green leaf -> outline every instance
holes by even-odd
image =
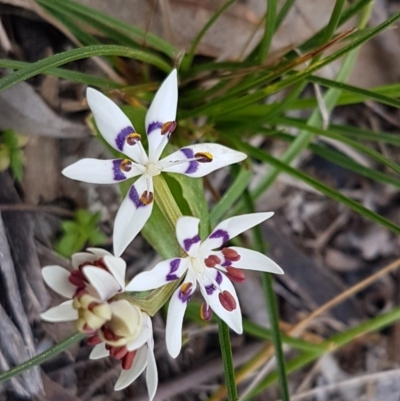
[[[360,204],[352,199],[347,197],[339,192],[316,179],[300,171],[295,169],[288,165],[273,157],[266,152],[260,149],[257,149],[243,142],[233,140],[237,147],[257,159],[269,164],[282,172],[286,173],[297,179],[306,183],[316,189],[323,194],[334,200],[343,204],[365,217],[387,228],[397,234],[400,234],[400,227],[396,224]]]
[[[0,92],[16,84],[39,74],[44,73],[51,68],[66,64],[70,62],[95,56],[119,56],[136,59],[153,65],[168,73],[171,68],[166,62],[159,57],[152,54],[147,51],[140,50],[114,45],[95,45],[69,50],[49,57],[45,59],[36,62],[24,68],[5,77],[0,80]]]

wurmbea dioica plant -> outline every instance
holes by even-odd
[[[75,321],[78,331],[86,334],[88,343],[95,346],[89,358],[95,359],[111,356],[121,360],[122,372],[115,386],[117,391],[131,384],[146,368],[146,380],[150,401],[154,396],[157,388],[158,378],[153,350],[154,346],[151,319],[147,312],[139,307],[139,301],[131,292],[147,291],[175,283],[174,289],[169,289],[170,300],[166,327],[166,344],[171,356],[176,357],[180,352],[183,319],[187,304],[198,285],[205,300],[201,308],[201,318],[211,320],[212,310],[237,333],[242,333],[242,318],[238,298],[232,282],[241,283],[246,279],[242,270],[248,269],[282,274],[280,267],[263,254],[240,247],[221,247],[234,237],[271,217],[273,213],[256,213],[232,217],[218,224],[205,241],[201,242],[199,234],[199,218],[181,215],[179,211],[164,210],[165,216],[176,228],[177,241],[182,249],[182,255],[159,263],[150,271],[140,273],[125,287],[125,276],[126,264],[119,256],[143,227],[151,214],[154,199],[153,178],[163,172],[172,172],[194,177],[201,177],[217,169],[245,159],[246,155],[218,144],[206,143],[187,146],[160,160],[163,151],[176,126],[177,88],[177,74],[175,69],[167,78],[158,90],[147,114],[145,124],[149,147],[147,156],[141,142],[141,137],[134,129],[130,121],[116,104],[99,92],[89,88],[87,92],[88,103],[92,111],[100,133],[113,148],[125,154],[128,158],[108,160],[84,159],[64,169],[63,174],[71,178],[91,183],[117,183],[136,176],[140,176],[128,192],[117,214],[114,230],[114,246],[115,256],[104,250],[92,248],[88,252],[72,255],[72,272],[58,266],[47,266],[42,270],[43,278],[52,289],[69,300],[43,313],[42,318],[48,322]],[[159,193],[167,199],[160,199],[163,203],[173,204],[171,191],[165,189]],[[152,313],[162,307],[168,298],[157,298],[157,306]]]
[[[75,321],[78,330],[88,335],[88,344],[95,346],[90,356],[91,360],[111,355],[121,361],[122,371],[115,385],[115,390],[121,390],[130,384],[146,369],[146,379],[150,401],[154,396],[157,388],[158,378],[153,350],[154,346],[151,318],[133,304],[124,299],[114,299],[115,295],[124,291],[125,285],[125,275],[126,263],[120,258],[114,256],[104,250],[90,247],[87,252],[77,253],[72,256],[73,269],[71,272],[59,266],[47,266],[42,269],[42,275],[46,283],[56,292],[71,299],[41,314],[43,320],[50,322]]]
[[[174,281],[184,278],[182,282],[172,296],[169,304],[166,329],[166,342],[169,353],[174,358],[178,356],[181,348],[181,333],[184,313],[188,302],[196,289],[198,283],[201,293],[205,300],[201,309],[202,318],[208,321],[211,317],[211,309],[237,333],[242,334],[242,317],[239,302],[232,281],[239,283],[244,282],[245,276],[241,269],[245,269],[282,274],[282,269],[269,258],[258,252],[240,247],[225,247],[219,250],[227,241],[271,217],[273,212],[242,215],[230,218],[217,225],[205,241],[201,242],[198,230],[200,219],[186,216],[180,217],[176,225],[176,232],[177,240],[188,256],[183,258],[173,258],[160,262],[150,271],[144,272],[136,276],[126,287],[126,291],[143,291],[157,288]]]
[[[169,172],[182,174],[192,177],[202,177],[219,168],[245,160],[246,155],[218,144],[205,143],[186,146],[166,157],[160,160],[163,151],[176,127],[177,91],[177,73],[174,69],[161,86],[155,96],[146,116],[145,125],[149,147],[147,155],[141,142],[141,135],[135,131],[130,121],[114,102],[96,90],[89,88],[87,92],[87,100],[95,119],[98,129],[106,141],[116,150],[126,155],[126,159],[101,160],[91,159],[84,159],[77,162],[63,170],[63,174],[70,178],[90,183],[107,184],[120,182],[136,176],[141,176],[131,187],[120,207],[116,217],[113,236],[114,254],[119,257],[129,244],[141,230],[151,215],[154,198],[153,177],[158,175],[162,172]]]

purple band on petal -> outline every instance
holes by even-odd
[[[134,185],[132,185],[129,192],[129,197],[130,199],[134,204],[137,209],[141,207],[147,206],[141,202],[140,197]]]
[[[222,282],[223,277],[220,271],[217,271],[216,279],[215,279],[218,284],[220,285]]]
[[[132,126],[128,126],[128,127],[122,129],[117,136],[115,140],[116,145],[119,150],[122,151],[125,143],[126,138],[131,134],[136,132]]]
[[[212,233],[209,237],[211,239],[216,239],[221,238],[222,240],[222,244],[226,242],[230,239],[228,232],[224,230],[220,229]]]
[[[186,239],[182,242],[184,242],[184,248],[186,252],[188,252],[193,244],[200,242],[200,240],[201,240],[199,235],[197,235],[192,238]]]
[[[176,274],[172,274],[178,270],[181,260],[182,259],[175,259],[170,262],[170,270],[166,278],[167,281],[173,281],[178,279],[179,278]]]
[[[148,126],[147,131],[147,135],[149,135],[154,131],[158,129],[161,129],[163,125],[161,122],[157,121],[153,122],[151,122]]]
[[[213,284],[209,284],[211,285],[205,286],[206,291],[208,295],[212,295],[213,293],[216,289],[216,288]]]
[[[198,169],[198,167],[199,163],[197,161],[193,160],[189,162],[189,165],[185,172],[185,174],[191,174],[195,173]],[[192,150],[189,148],[183,148],[179,150],[186,156],[186,158],[190,159],[194,158],[194,154]]]
[[[186,294],[181,291],[179,291],[178,294],[179,299],[183,302],[187,302],[191,299],[192,293]]]
[[[206,291],[208,295],[212,295],[216,289],[215,285],[211,284],[207,286],[205,286]],[[223,277],[220,271],[217,270],[217,274],[215,280],[218,284],[219,285],[222,283]]]
[[[113,160],[113,177],[115,181],[121,181],[126,179],[126,178],[122,171],[120,167],[123,160],[124,159],[115,159],[117,160]]]
[[[228,260],[226,260],[221,264],[219,265],[223,267],[231,266],[232,264],[232,262]]]

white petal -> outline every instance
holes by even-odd
[[[238,252],[241,257],[239,261],[232,262],[232,266],[240,269],[267,272],[278,274],[284,274],[283,270],[273,261],[269,258],[259,252],[239,247],[228,247]]]
[[[78,319],[78,311],[72,307],[73,300],[69,300],[57,306],[51,308],[45,312],[40,315],[43,320],[49,322],[58,322],[73,321]]]
[[[189,258],[173,258],[158,263],[155,267],[148,271],[143,272],[134,277],[126,287],[125,291],[145,291],[155,289],[178,279],[185,273],[188,267]]]
[[[85,263],[92,263],[96,260],[101,258],[97,256],[92,253],[88,252],[79,252],[74,254],[73,254],[71,258],[73,268],[77,270],[79,266]]]
[[[218,144],[208,143],[204,143],[202,144],[197,144],[185,147],[163,159],[159,163],[163,166],[163,171],[183,174],[192,177],[202,177],[218,169],[241,161],[245,159],[248,155]],[[201,162],[194,160],[196,153],[206,153],[212,156],[212,160],[208,162]]]
[[[70,272],[60,266],[55,265],[53,266],[47,266],[42,269],[42,275],[45,282],[52,290],[61,295],[67,298],[72,298],[78,288],[72,284],[69,280]]]
[[[140,141],[132,146],[128,145],[126,142],[126,137],[130,134],[135,132],[131,122],[118,106],[111,100],[100,92],[92,88],[88,88],[86,93],[89,106],[94,116],[98,129],[105,140],[115,149],[125,154],[135,161],[141,164],[145,164],[147,161],[147,157]]]
[[[222,222],[216,227],[205,241],[201,244],[201,249],[205,250],[209,250],[213,249],[218,248],[224,244],[224,243],[240,234],[245,231],[259,224],[264,221],[273,216],[274,212],[267,212],[263,213],[256,213],[248,214],[237,216],[232,217]]]
[[[215,281],[219,284],[221,291],[228,291],[232,295],[236,302],[236,308],[232,311],[227,311],[221,304],[219,297],[220,291],[206,278],[203,283],[205,287],[201,286],[200,287],[202,294],[208,304],[217,315],[234,331],[239,334],[243,332],[241,311],[239,301],[234,287],[229,279],[223,274],[215,269],[214,273],[213,271]]]
[[[143,327],[141,332],[137,338],[135,340],[128,343],[127,346],[128,351],[131,351],[136,350],[143,346],[145,344],[146,344],[149,339],[152,335],[152,329],[149,327]]]
[[[87,251],[98,257],[99,259],[104,256],[108,255],[112,255],[111,253],[106,250],[102,249],[103,248],[90,247],[86,249],[88,250]]]
[[[193,217],[185,216],[181,216],[178,220],[176,224],[176,235],[179,243],[184,250],[189,254],[195,254],[198,250],[201,244],[201,240],[199,234],[199,227],[200,219]]]
[[[148,349],[146,345],[137,351],[134,360],[132,367],[128,370],[122,370],[122,371],[116,383],[114,388],[116,391],[121,390],[125,388],[129,385],[143,372],[146,367],[147,363],[147,357]]]
[[[109,356],[109,350],[106,349],[106,344],[107,343],[103,342],[94,347],[91,352],[89,356],[90,359],[98,359]]]
[[[147,358],[146,378],[147,390],[148,388],[149,401],[152,401],[154,397],[157,390],[158,382],[158,375],[156,363],[153,351],[149,348],[148,347]]]
[[[149,160],[152,162],[157,162],[169,139],[167,135],[161,135],[161,128],[164,123],[168,122],[175,121],[176,116],[178,93],[177,72],[175,68],[164,81],[157,92],[146,115],[145,123],[149,146]]]
[[[126,248],[141,230],[151,215],[154,201],[151,202],[146,205],[142,203],[140,199],[145,190],[153,194],[154,194],[152,178],[146,175],[142,175],[130,189],[127,194],[119,209],[115,220],[113,237],[114,243],[114,252],[115,256],[120,256]]]
[[[98,267],[90,266],[85,266],[82,270],[83,273],[98,294],[101,301],[107,300],[113,296],[121,290],[121,287],[111,274],[104,270]]]
[[[123,291],[125,287],[125,280],[126,262],[121,258],[110,255],[106,255],[103,259],[105,264],[110,272],[114,277],[120,286]]]
[[[167,349],[171,357],[175,358],[179,355],[182,345],[182,331],[183,319],[187,304],[190,299],[190,297],[182,298],[181,287],[187,283],[192,283],[191,294],[195,291],[196,285],[196,280],[190,270],[189,270],[182,285],[175,291],[170,300],[167,316],[166,329],[166,343]]]
[[[77,180],[89,183],[100,184],[111,184],[123,181],[141,174],[145,171],[145,168],[141,165],[131,162],[131,169],[128,173],[121,170],[121,164],[125,159],[102,160],[85,158],[65,168],[62,172],[63,175],[71,179]]]

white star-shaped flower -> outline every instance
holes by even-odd
[[[194,292],[198,283],[201,292],[205,300],[201,310],[202,317],[207,320],[211,318],[211,309],[237,333],[242,333],[242,316],[236,292],[231,280],[240,283],[246,279],[241,269],[245,269],[282,274],[282,269],[268,257],[258,252],[240,247],[231,247],[215,250],[234,237],[271,217],[274,213],[254,213],[230,218],[219,224],[212,232],[205,241],[201,242],[198,231],[199,219],[186,216],[179,218],[176,227],[177,240],[188,256],[184,258],[173,258],[158,263],[151,271],[140,273],[126,286],[126,291],[144,291],[158,288],[166,284],[179,279],[185,275],[184,279],[172,296],[169,304],[166,328],[166,340],[167,348],[171,356],[175,357],[179,354],[181,347],[181,335],[183,319],[187,304]]]
[[[115,358],[121,360],[122,371],[114,387],[115,390],[121,390],[130,385],[146,368],[146,380],[148,391],[150,401],[154,398],[158,384],[158,377],[156,363],[153,350],[154,346],[151,318],[137,307],[131,304],[127,300],[121,299],[110,303],[112,311],[112,317],[94,336],[88,339],[88,344],[96,344],[90,355],[90,359],[99,359],[110,355]]]
[[[79,331],[86,333],[91,333],[95,331],[111,318],[111,309],[107,301],[125,288],[125,276],[126,264],[124,260],[111,254],[104,250],[96,248],[89,248],[87,252],[76,253],[72,257],[73,270],[70,271],[58,265],[47,266],[42,269],[42,276],[47,285],[54,291],[66,298],[71,298],[41,314],[42,319],[49,322],[75,321]]]
[[[219,168],[244,160],[246,155],[218,144],[206,143],[192,145],[184,147],[161,160],[161,155],[176,125],[177,93],[177,73],[174,69],[163,83],[157,92],[146,116],[145,125],[149,147],[147,156],[141,142],[141,136],[136,132],[128,118],[113,101],[94,89],[88,87],[87,94],[87,100],[95,119],[98,128],[105,140],[115,149],[127,156],[126,159],[103,160],[91,159],[83,159],[64,169],[63,174],[70,178],[90,183],[103,184],[117,183],[136,176],[141,176],[131,187],[121,205],[116,217],[113,236],[114,244],[114,254],[119,257],[125,249],[143,227],[151,214],[154,200],[153,177],[163,172],[170,172],[182,174],[192,177],[202,177]]]

